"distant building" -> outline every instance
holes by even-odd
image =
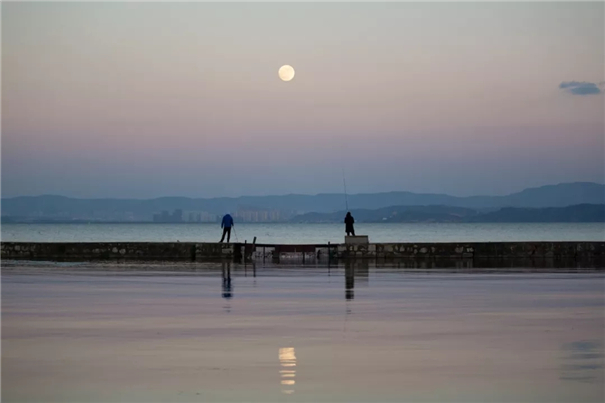
[[[216,222],[218,218],[217,214],[213,214],[206,211],[187,210],[182,212],[182,221],[187,222],[199,222],[197,223],[206,222]]]
[[[181,209],[177,209],[173,211],[172,219],[173,221],[171,222],[181,222],[183,221],[182,216],[183,218],[183,210]]]
[[[239,207],[235,214],[234,213],[234,218],[243,222],[278,222],[287,220],[291,215],[290,213],[285,211],[279,210],[262,208],[250,207]]]
[[[175,209],[172,214],[165,210],[160,213],[153,213],[153,222],[171,223],[182,222],[183,220],[183,213],[182,209]]]

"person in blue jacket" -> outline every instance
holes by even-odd
[[[227,236],[227,240],[228,244],[230,241],[230,237],[231,229],[234,225],[234,222],[232,216],[228,213],[223,216],[221,224],[221,227],[223,230],[222,236],[220,241],[218,242],[222,243],[224,240],[226,234]]]

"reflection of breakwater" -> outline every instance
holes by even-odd
[[[295,349],[292,347],[288,347],[279,349],[280,371],[280,383],[282,386],[282,392],[286,394],[290,394],[294,393],[295,378],[296,372],[296,362]]]
[[[532,267],[603,267],[605,262],[605,242],[503,242],[481,243],[398,243],[311,245],[290,245],[195,243],[147,243],[143,242],[121,243],[50,243],[4,242],[2,246],[2,259],[48,260],[122,260],[207,261],[226,260],[237,262],[312,264],[329,263],[344,259],[365,259],[377,261],[398,261],[413,267],[454,267],[461,268],[486,267],[516,267],[520,265]]]

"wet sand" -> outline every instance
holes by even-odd
[[[602,272],[564,273],[525,273],[418,271],[364,266],[267,268],[231,265],[189,265],[185,272],[169,266],[53,265],[2,262],[2,401],[185,402],[259,401],[370,402],[601,402],[605,399],[604,380],[605,276]]]

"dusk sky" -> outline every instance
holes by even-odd
[[[401,190],[459,195],[505,194],[533,186],[578,181],[604,182],[605,3],[222,3],[2,3],[2,197],[48,194],[82,197],[147,198],[165,196],[203,197],[303,193],[342,193],[344,168],[349,193]],[[280,81],[278,69],[288,63],[297,71],[293,81]]]

